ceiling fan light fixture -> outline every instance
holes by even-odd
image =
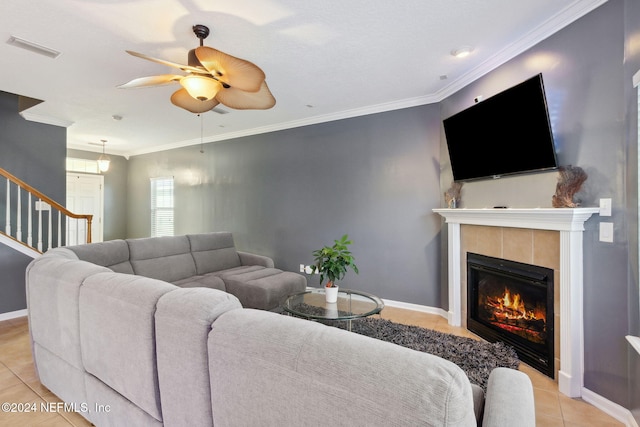
[[[219,104],[235,109],[268,109],[273,107],[276,101],[266,84],[264,71],[251,62],[225,53],[204,45],[203,41],[209,35],[209,28],[203,25],[196,25],[192,28],[194,33],[200,42],[200,46],[188,52],[188,66],[152,57],[132,51],[125,51],[130,55],[175,68],[187,73],[187,75],[177,75],[169,74],[137,78],[117,87],[120,88],[135,88],[164,85],[170,83],[179,82],[182,87],[171,95],[171,103],[192,113],[198,114],[211,110]]]
[[[208,101],[214,98],[221,88],[221,84],[217,81],[208,77],[192,74],[181,79],[180,83],[187,91],[192,98],[202,101]]]

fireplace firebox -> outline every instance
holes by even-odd
[[[501,341],[513,347],[521,360],[548,376],[554,379],[554,323],[553,300],[554,294],[553,285],[554,281],[553,270],[544,267],[506,260],[473,253],[467,253],[467,293],[468,297],[467,314],[467,328],[490,342]]]

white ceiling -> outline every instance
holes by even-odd
[[[439,101],[605,2],[604,0],[354,0],[0,0],[0,90],[45,101],[24,112],[26,119],[67,126],[68,147],[101,152],[100,141],[106,139],[106,152],[127,156],[200,143],[202,126],[204,142],[208,142]],[[258,64],[266,73],[268,84],[278,103],[273,109],[262,111],[241,111],[224,108],[229,114],[209,112],[200,117],[172,105],[168,100],[176,85],[126,90],[115,87],[137,77],[173,73],[178,70],[128,55],[126,49],[178,63],[186,63],[187,51],[199,44],[191,29],[194,24],[206,24],[212,31],[204,44]],[[56,60],[5,44],[12,35],[63,52]],[[475,49],[465,60],[451,56],[451,50],[466,45]]]

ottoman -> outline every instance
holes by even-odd
[[[302,275],[273,268],[261,268],[250,271],[229,272],[221,275],[221,277],[225,283],[227,292],[236,296],[240,301],[244,308],[252,308],[266,310],[272,310],[278,308],[280,304],[285,298],[291,294],[304,291],[306,288],[306,279]]]

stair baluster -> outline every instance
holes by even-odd
[[[34,188],[25,183],[0,167],[0,176],[6,177],[5,222],[5,231],[0,233],[19,244],[18,247],[28,247],[33,250],[41,253],[53,247],[54,239],[54,221],[53,216],[55,211],[57,227],[57,247],[91,242],[91,227],[93,214],[75,214]],[[23,197],[22,192],[26,192],[27,198],[26,208],[27,224],[26,243],[23,239],[23,208],[22,203]],[[33,214],[34,208],[37,212],[36,227],[36,248],[33,244],[34,233]],[[12,195],[12,182],[15,186],[17,192],[13,196],[16,207],[11,203]],[[12,217],[15,217],[15,235],[13,234]],[[66,230],[62,228],[64,214],[65,218]],[[34,196],[36,200],[33,204]],[[42,217],[47,214],[47,218]],[[46,247],[42,246],[46,243]]]

